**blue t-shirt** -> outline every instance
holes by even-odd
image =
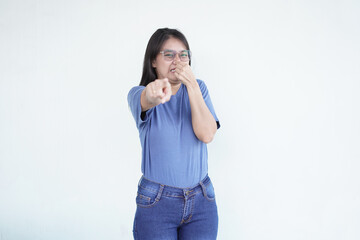
[[[199,183],[207,174],[208,170],[208,160],[207,145],[196,137],[192,127],[191,113],[191,109],[186,85],[182,84],[176,94],[171,96],[170,101],[156,106],[145,112],[142,117],[140,100],[141,94],[145,87],[141,86],[133,87],[128,94],[128,102],[139,132],[140,140],[142,148],[142,160],[141,169],[145,178],[165,185],[182,188],[192,187]],[[217,123],[217,128],[221,127],[214,110],[207,87],[203,81],[197,80],[199,85],[205,102]]]

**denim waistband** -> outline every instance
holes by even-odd
[[[165,195],[170,196],[177,197],[190,195],[197,192],[202,191],[204,191],[206,186],[211,182],[210,178],[207,174],[206,177],[193,187],[185,188],[180,188],[166,185],[151,181],[152,180],[146,179],[143,175],[141,178],[138,184],[138,186],[146,189],[150,191]]]

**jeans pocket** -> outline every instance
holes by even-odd
[[[214,201],[215,199],[215,193],[213,185],[211,181],[205,186],[205,194],[204,194],[206,199],[210,201]]]
[[[136,204],[141,207],[151,207],[155,205],[159,200],[157,198],[158,192],[153,189],[150,189],[139,186],[138,188],[136,200]]]

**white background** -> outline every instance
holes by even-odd
[[[141,151],[137,129],[127,105],[127,94],[131,87],[139,84],[146,45],[153,32],[162,27],[178,28],[187,37],[194,56],[192,68],[197,78],[204,80],[209,89],[215,109],[222,125],[213,142],[209,144],[209,174],[213,181],[216,193],[220,220],[218,239],[268,240],[354,240],[360,239],[360,16],[360,1],[154,1],[109,1],[1,0],[0,5],[0,240],[53,240],[132,239],[132,225],[136,207],[135,200],[137,184],[140,177]]]

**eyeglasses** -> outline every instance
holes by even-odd
[[[165,61],[173,61],[175,59],[176,55],[178,55],[180,60],[184,62],[189,61],[191,57],[191,51],[189,50],[183,50],[179,52],[178,52],[174,50],[165,49],[165,50],[159,52],[163,55]]]

